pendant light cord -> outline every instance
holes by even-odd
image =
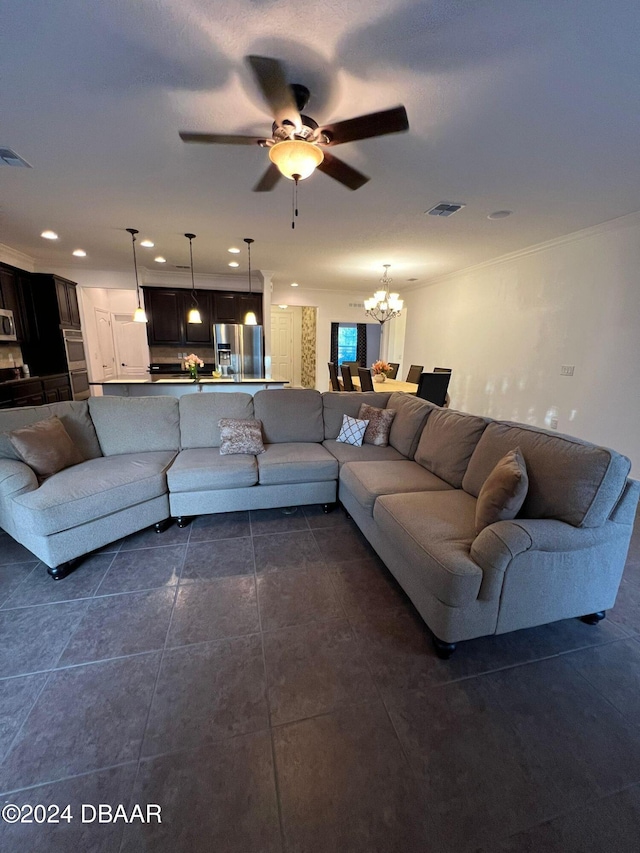
[[[190,266],[192,282],[192,289],[191,293],[192,297],[192,300],[196,307],[199,307],[195,287],[194,279],[193,260],[192,245],[192,241],[197,235],[188,233],[184,235],[189,239],[190,257]]]
[[[247,244],[248,250],[248,266],[249,288],[249,294],[252,295],[251,270],[251,245],[254,241],[253,238],[244,238],[244,242]]]
[[[125,229],[131,234],[132,240],[132,244],[136,285],[137,299],[138,307],[140,310],[141,306],[140,292],[138,278],[137,261],[135,247],[136,237],[134,236],[140,232],[136,229],[130,228]]]

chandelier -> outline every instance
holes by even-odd
[[[389,293],[389,287],[393,281],[388,274],[389,264],[384,264],[384,274],[380,282],[384,286],[384,290],[379,290],[375,292],[373,296],[365,300],[364,305],[366,314],[374,319],[382,325],[388,320],[399,317],[403,308],[403,300],[399,298],[399,293]]]

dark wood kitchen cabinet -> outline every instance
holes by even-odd
[[[58,374],[52,376],[36,377],[0,383],[0,408],[32,406],[72,400],[72,395],[69,374]]]
[[[200,311],[202,322],[198,324],[187,323],[187,315],[193,301],[190,290],[155,288],[143,288],[145,304],[148,320],[148,339],[150,345],[171,346],[182,346],[201,345],[212,346],[212,303],[210,291],[196,291],[197,306]]]
[[[80,316],[76,287],[76,283],[52,274],[34,274],[30,278],[31,299],[35,315],[43,321],[45,317],[49,320],[55,319],[57,325],[63,328],[81,329]]]
[[[24,303],[21,290],[21,275],[22,271],[4,265],[0,265],[0,307],[9,310],[13,312],[16,329],[17,342],[21,343],[25,340],[26,324],[25,320]]]

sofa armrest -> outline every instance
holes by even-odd
[[[38,484],[37,477],[31,468],[21,461],[9,459],[0,459],[0,498],[5,498],[32,491],[38,489]]]
[[[606,534],[603,528],[577,528],[565,522],[549,519],[519,519],[511,521],[501,521],[488,526],[478,535],[472,544],[470,556],[482,568],[484,576],[478,597],[483,600],[495,599],[501,592],[504,574],[511,561],[521,553],[531,550],[551,552],[564,552],[584,549],[599,543]]]

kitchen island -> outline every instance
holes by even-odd
[[[187,377],[117,377],[113,379],[94,382],[89,382],[91,386],[102,389],[102,395],[130,397],[151,396],[161,395],[178,397],[185,394],[199,392],[241,392],[253,394],[260,390],[273,388],[280,389],[286,387],[289,383],[282,381],[260,378],[247,378],[239,380],[228,378],[214,378],[210,376],[202,376],[197,382]]]

